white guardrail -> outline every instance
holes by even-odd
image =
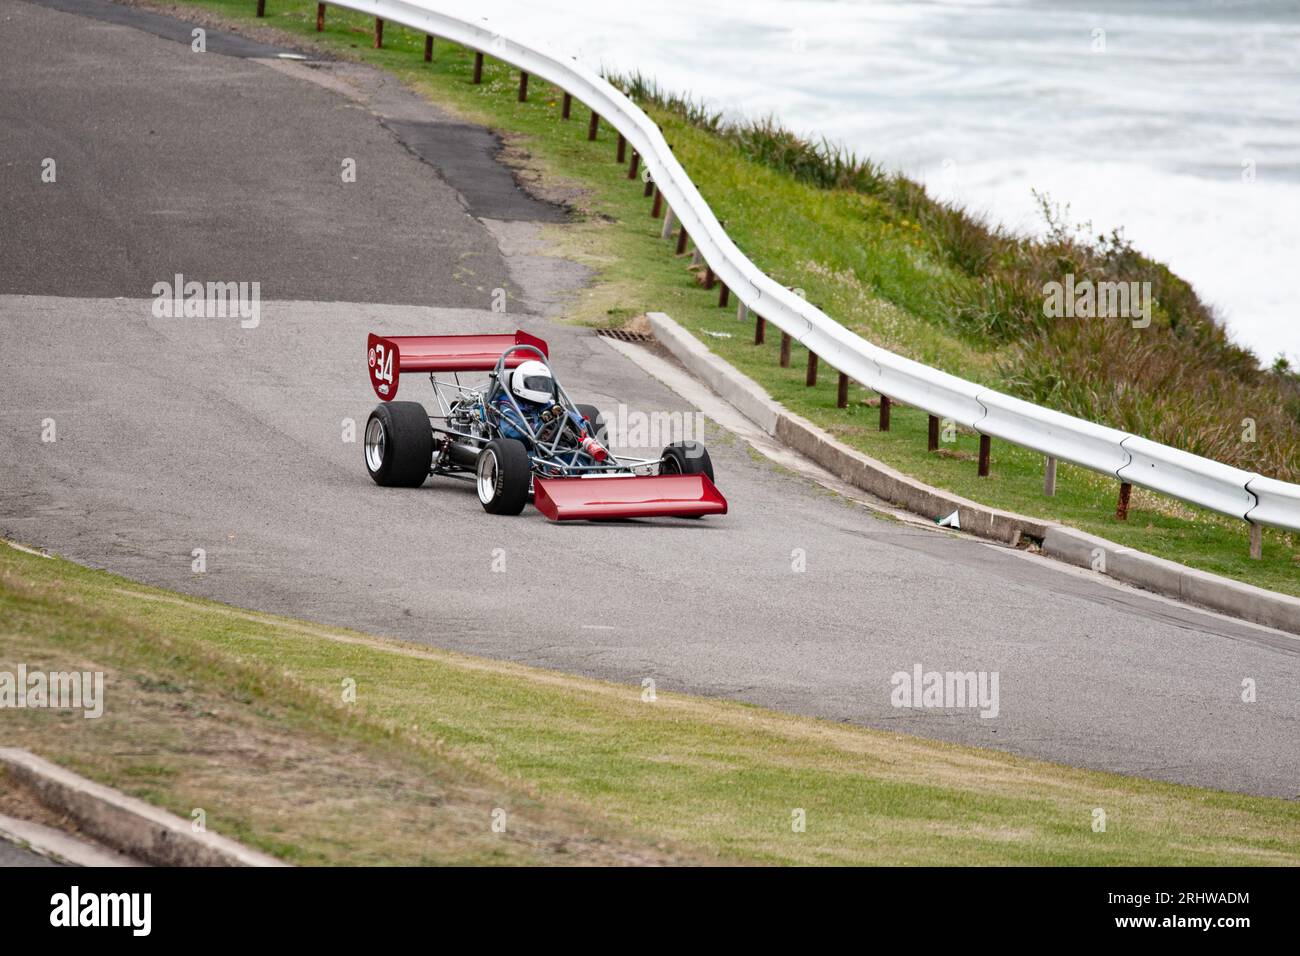
[[[759,270],[731,240],[674,155],[655,123],[621,91],[573,57],[548,50],[546,44],[522,42],[483,18],[467,19],[418,0],[330,0],[330,5],[348,8],[453,42],[492,57],[545,80],[584,103],[623,136],[640,157],[657,188],[711,270],[751,312],[778,327],[839,372],[881,394],[988,435],[1255,524],[1300,530],[1300,486],[1264,477],[1020,400],[921,364],[871,344]]]

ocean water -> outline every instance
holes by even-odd
[[[1120,226],[1139,249],[1167,262],[1215,307],[1234,338],[1267,362],[1280,353],[1300,362],[1300,313],[1291,285],[1300,267],[1300,0],[848,0],[657,0],[653,3],[564,0],[477,0],[459,5],[578,56],[592,66],[651,75],[667,88],[690,92],[735,116],[773,115],[798,132],[827,137],[923,181],[936,193],[1021,232],[1042,232],[1035,188],[1099,234]]]

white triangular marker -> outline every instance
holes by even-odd
[[[955,510],[949,515],[942,518],[936,519],[936,524],[940,527],[950,527],[960,530],[959,514],[959,510]]]

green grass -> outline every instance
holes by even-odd
[[[1300,802],[1222,793],[1089,771],[662,691],[647,701],[640,687],[601,682],[253,613],[136,584],[113,575],[0,547],[0,668],[103,670],[106,712],[98,721],[44,709],[5,712],[5,744],[20,746],[189,818],[193,807],[205,809],[209,828],[302,864],[714,862],[788,864],[1300,864]],[[505,834],[489,829],[496,807],[508,814]],[[1106,832],[1092,830],[1096,808],[1106,811]],[[340,687],[355,680],[356,702],[345,702]],[[797,809],[806,815],[803,833],[791,826]]]
[[[1111,260],[1061,234],[1055,245],[1024,249],[916,193],[904,180],[889,180],[873,193],[869,182],[879,172],[850,157],[840,157],[848,188],[829,188],[799,170],[817,163],[782,139],[779,129],[726,131],[696,109],[657,94],[640,81],[646,105],[684,166],[744,253],[779,282],[803,289],[810,300],[872,342],[963,377],[1007,388],[1022,379],[1029,396],[1077,413],[1096,405],[1100,420],[1251,468],[1273,463],[1278,477],[1300,462],[1284,399],[1297,385],[1285,371],[1273,379],[1217,381],[1206,365],[1230,365],[1243,376],[1241,356],[1224,350],[1222,333],[1206,326],[1186,284],[1121,244],[1109,258],[1146,264],[1164,290],[1161,317],[1144,338],[1111,325],[1075,326],[1046,342],[1037,329],[1017,339],[984,334],[969,318],[977,302],[1007,276],[977,274],[972,262],[1013,259],[1005,268],[1017,274],[1056,256],[1110,269]],[[265,23],[303,42],[386,68],[445,108],[504,132],[515,161],[541,173],[542,182],[580,185],[577,222],[545,228],[554,252],[595,268],[597,280],[569,309],[573,322],[615,326],[648,311],[665,311],[785,404],[867,454],[937,486],[996,507],[1065,523],[1165,558],[1281,592],[1300,595],[1300,541],[1294,533],[1265,529],[1263,561],[1249,560],[1247,525],[1152,493],[1136,491],[1128,522],[1114,519],[1118,482],[1062,465],[1055,498],[1042,496],[1042,457],[994,441],[992,478],[975,477],[975,436],[964,433],[938,453],[926,452],[926,415],[895,406],[891,433],[879,434],[858,390],[850,410],[835,409],[835,374],[825,367],[818,387],[803,388],[804,353],[796,346],[790,370],[778,368],[776,331],[760,349],[691,269],[663,243],[641,190],[614,161],[614,134],[603,124],[597,143],[586,142],[587,110],[575,102],[570,122],[560,120],[560,92],[532,77],[527,104],[516,103],[517,72],[488,57],[482,86],[471,85],[473,54],[438,39],[433,64],[422,63],[423,36],[387,23],[384,50],[371,50],[372,19],[330,7],[323,35],[315,32],[315,4],[271,0]],[[1122,363],[1096,345],[1097,336],[1129,355],[1140,354],[1151,380],[1120,381],[1115,374]],[[252,0],[199,0],[195,4],[247,25],[256,22]],[[1259,421],[1260,442],[1252,446],[1237,439],[1246,416]],[[1170,330],[1168,311],[1178,304],[1182,331]],[[1074,352],[1047,358],[1063,341],[1075,342]],[[1042,368],[1028,383],[1027,367]]]

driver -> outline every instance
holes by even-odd
[[[527,360],[519,364],[508,377],[508,387],[534,434],[538,434],[555,414],[567,415],[572,424],[574,436],[582,436],[580,440],[584,450],[596,460],[602,460],[605,456],[604,448],[587,436],[588,424],[577,412],[563,410],[559,402],[558,388],[547,365],[537,360]],[[501,392],[492,402],[499,413],[499,429],[502,436],[529,443],[527,431],[520,422],[518,414],[507,396]],[[594,447],[587,447],[590,441]]]

